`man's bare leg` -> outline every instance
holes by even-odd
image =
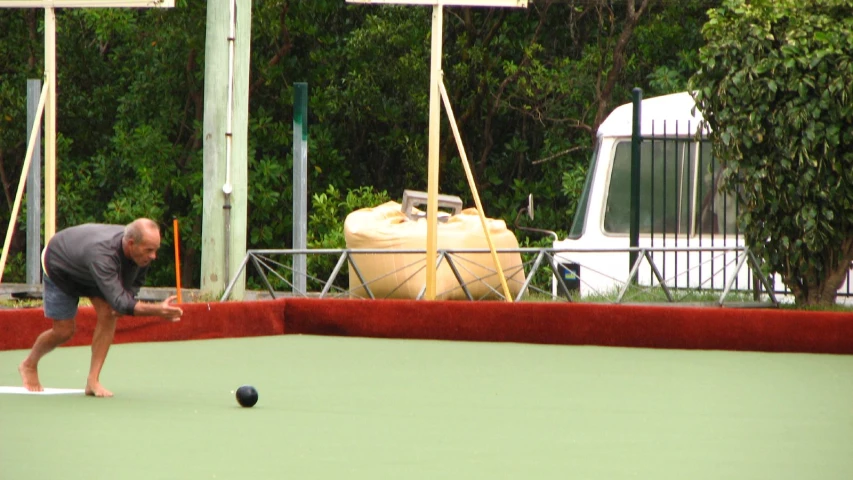
[[[38,376],[38,364],[41,358],[45,355],[70,339],[73,335],[76,328],[76,324],[74,319],[67,320],[54,320],[52,329],[42,332],[37,339],[29,355],[18,367],[24,386],[28,391],[44,391]]]
[[[90,299],[95,309],[97,316],[97,323],[93,334],[91,363],[85,391],[86,395],[101,397],[110,397],[114,394],[102,386],[99,381],[99,377],[110,347],[113,342],[118,315],[106,301],[100,298],[92,297]]]

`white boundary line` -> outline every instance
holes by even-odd
[[[83,394],[85,390],[81,389],[53,388],[44,388],[44,391],[38,392],[32,392],[27,390],[22,386],[0,386],[0,394],[14,394],[37,395],[52,395],[75,394]]]

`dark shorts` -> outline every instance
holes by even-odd
[[[43,301],[45,316],[50,319],[55,320],[70,320],[76,318],[78,307],[79,297],[71,296],[64,292],[51,281],[47,274],[43,275],[44,288]]]

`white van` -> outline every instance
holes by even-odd
[[[729,287],[736,290],[751,290],[757,285],[747,263],[737,269],[744,240],[736,225],[738,206],[734,196],[721,193],[717,187],[722,170],[712,154],[710,142],[701,131],[702,117],[689,93],[684,92],[641,100],[641,154],[639,247],[657,249],[649,255],[668,287],[723,290]],[[629,259],[630,197],[633,103],[617,107],[598,128],[596,146],[575,218],[567,238],[554,241],[555,256],[562,278],[580,290],[580,295],[607,294],[620,289],[628,279],[632,264]],[[659,283],[649,262],[641,260],[637,280],[642,285],[655,285]],[[775,290],[783,287],[780,279],[775,278]],[[561,293],[555,282],[554,293]]]

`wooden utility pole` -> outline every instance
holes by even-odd
[[[208,0],[205,53],[203,147],[203,207],[201,285],[202,293],[219,297],[237,271],[246,253],[248,177],[248,112],[252,0]],[[232,298],[241,299],[245,290],[245,277],[232,288]]]

